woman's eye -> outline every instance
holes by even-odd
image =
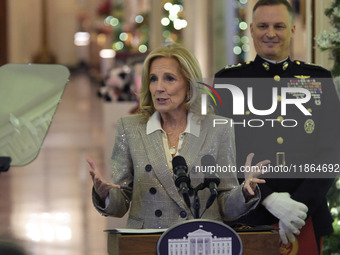
[[[158,79],[154,76],[151,76],[150,78],[150,82],[154,82]]]
[[[175,78],[171,76],[167,76],[166,79],[166,80],[170,81],[174,81],[175,79]]]

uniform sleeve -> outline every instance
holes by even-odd
[[[109,202],[105,208],[103,206],[99,201],[95,194],[92,195],[93,201],[95,207],[102,215],[107,216],[121,217],[125,215],[129,208],[132,195],[133,179],[133,166],[132,162],[128,143],[128,139],[125,131],[123,120],[122,118],[117,121],[117,129],[115,137],[115,141],[112,153],[111,160],[111,164],[113,176],[112,183],[120,185],[122,187],[127,187],[127,189],[111,189],[109,193]]]

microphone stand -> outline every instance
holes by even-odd
[[[198,219],[202,217],[205,212],[212,204],[217,196],[217,192],[213,197],[212,193],[209,199],[208,199],[206,207],[202,214],[203,215],[199,215],[200,207],[201,209],[200,200],[198,195],[198,191],[207,188],[206,183],[201,183],[193,189],[192,189],[194,193],[194,197],[193,206],[194,211],[193,215],[195,219]],[[212,201],[209,200],[213,199],[212,200]],[[210,205],[209,203],[210,201]]]
[[[194,215],[193,215],[195,219],[199,219],[200,218],[199,214],[200,208],[200,200],[198,196],[198,189],[195,188],[194,191],[194,201],[193,203]]]
[[[204,184],[205,183],[202,183],[200,184],[193,189],[194,193],[194,198],[193,205],[194,213],[193,215],[195,219],[197,219],[201,218],[199,214],[200,209],[201,205],[200,204],[200,200],[198,195],[198,191],[201,190],[205,189],[206,188]]]

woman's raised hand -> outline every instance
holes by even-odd
[[[256,178],[260,175],[266,173],[266,170],[263,169],[263,165],[264,166],[271,162],[268,160],[264,160],[258,163],[254,166],[252,166],[252,160],[254,156],[254,153],[249,153],[246,159],[244,175],[245,179],[243,189],[250,195],[252,196],[256,193],[254,193],[256,186],[257,183],[263,183],[267,182],[263,179]]]
[[[90,166],[89,172],[93,182],[94,188],[95,191],[100,198],[104,201],[108,195],[109,194],[109,190],[113,188],[120,188],[120,185],[117,185],[109,183],[103,178],[99,170],[96,165],[92,159],[88,157],[86,160]]]

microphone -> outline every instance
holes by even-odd
[[[187,172],[188,172],[188,168],[185,159],[181,156],[175,156],[172,161],[172,163],[174,174],[174,178],[175,184],[180,190],[182,194],[184,200],[187,206],[190,208],[191,203],[190,202],[189,193],[188,193],[190,188],[191,190],[191,181],[189,176]]]
[[[220,179],[217,173],[213,173],[206,171],[205,174],[204,182],[204,186],[209,188],[211,194],[206,204],[206,209],[207,209],[212,205],[218,194],[217,188],[220,183]],[[208,170],[213,167],[214,168],[216,168],[216,161],[214,157],[210,155],[206,155],[201,158],[201,164],[204,168]]]

